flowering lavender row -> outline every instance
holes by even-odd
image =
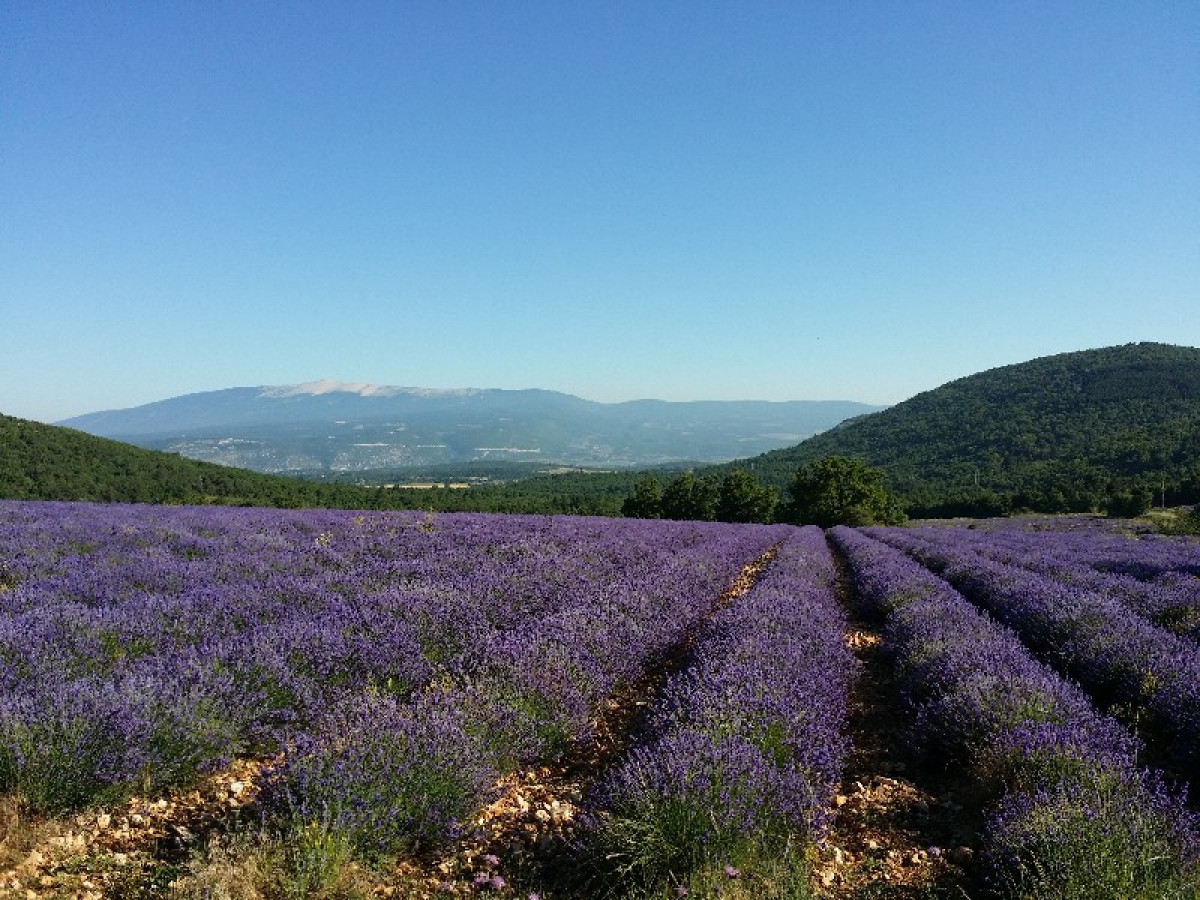
[[[346,841],[354,852],[367,857],[412,850],[454,836],[467,816],[485,803],[498,776],[519,766],[545,761],[584,737],[600,705],[619,685],[642,675],[652,661],[675,645],[713,606],[738,571],[790,531],[789,526],[668,526],[668,530],[690,536],[676,555],[661,554],[635,578],[614,578],[585,591],[552,614],[485,636],[441,671],[443,675],[406,705],[369,692],[342,704],[297,738],[267,791],[266,808],[286,827],[302,832],[317,826],[321,838]],[[630,542],[656,534],[653,526],[624,533]],[[646,551],[631,544],[629,552],[636,555]]]
[[[1138,768],[1139,741],[1113,720],[1098,714],[1079,689],[1033,658],[1012,631],[986,617],[947,583],[898,550],[851,529],[839,526],[830,536],[847,558],[862,605],[887,618],[886,645],[894,657],[903,690],[916,715],[914,733],[929,754],[950,752],[950,760],[971,764],[997,798],[986,823],[984,866],[987,880],[1001,896],[1113,897],[1190,895],[1200,877],[1200,837],[1182,796],[1166,789],[1158,776]]]
[[[667,872],[684,883],[691,872],[707,867],[741,864],[741,860],[797,852],[821,835],[831,821],[830,803],[848,747],[844,732],[848,688],[857,671],[853,655],[844,645],[845,616],[833,597],[834,568],[820,529],[807,528],[796,532],[752,589],[720,611],[695,641],[690,667],[670,679],[649,724],[647,737],[598,789],[597,843],[610,862],[616,859],[627,881],[661,885]]]
[[[976,757],[1004,731],[1033,720],[1080,725],[1081,730],[1101,736],[1101,743],[1132,759],[1138,745],[1119,725],[1095,712],[1087,696],[1048,666],[1035,660],[1013,632],[979,611],[943,579],[891,546],[848,527],[833,528],[830,537],[846,556],[853,575],[858,600],[868,612],[887,616],[887,643],[896,654],[899,679],[918,716],[914,731],[929,748],[949,749],[958,760]]]
[[[1054,535],[1052,543],[1063,552],[1099,571],[1127,575],[1145,581],[1153,580],[1163,575],[1181,575],[1200,576],[1200,543],[1154,534],[1143,535],[1135,539],[1129,537],[1063,533]],[[1006,540],[1016,536],[1013,532],[1002,531],[995,534],[999,540]]]
[[[1117,570],[1113,560],[1125,560],[1123,568],[1129,569],[1130,554],[1147,547],[1150,554],[1160,553],[1165,542],[1104,537],[1087,538],[1077,535],[994,531],[986,534],[966,530],[956,537],[984,557],[1001,563],[1020,566],[1089,592],[1111,597],[1144,618],[1181,636],[1200,642],[1200,566],[1185,562],[1200,556],[1194,549],[1196,545],[1165,543],[1173,551],[1148,570],[1153,577],[1142,578]],[[1158,568],[1170,564],[1173,568]]]
[[[1176,757],[1195,781],[1200,763],[1200,647],[1156,626],[1109,596],[1089,591],[1018,566],[1006,565],[984,558],[954,531],[880,529],[869,532],[933,569],[970,598],[1016,631],[1035,654],[1079,681],[1100,706],[1118,705],[1147,713],[1157,748]]]
[[[588,519],[398,514],[0,502],[0,785],[21,790],[36,808],[66,808],[141,786],[169,785],[220,765],[232,754],[273,749],[347,699],[369,691],[403,700],[452,668],[464,652],[508,629],[524,627],[582,603],[601,602],[615,591],[668,590],[662,579],[690,561],[689,577],[716,592],[767,539],[760,537],[705,554],[713,527],[634,527]]]

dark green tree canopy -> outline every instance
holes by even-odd
[[[1127,493],[1140,494],[1151,488],[1160,501],[1164,482],[1167,506],[1200,501],[1200,348],[1144,343],[1050,356],[969,376],[917,395],[882,412],[853,419],[790,448],[742,461],[741,465],[769,484],[784,488],[797,469],[830,454],[858,459],[887,472],[888,486],[913,516],[994,515],[1020,509],[1085,511],[1106,508]]]
[[[791,500],[782,509],[781,519],[798,524],[812,524],[827,528],[839,524],[856,525],[901,525],[905,520],[904,512],[884,488],[882,472],[852,458],[837,456],[827,456],[797,471],[788,489]]]
[[[661,510],[662,519],[714,521],[716,517],[716,511],[718,492],[718,480],[713,476],[704,476],[698,479],[690,472],[685,472],[673,479],[663,490]]]
[[[633,493],[622,502],[622,516],[636,518],[660,518],[662,514],[662,488],[658,479],[653,477],[645,477],[636,482]]]
[[[778,499],[777,490],[760,483],[753,475],[742,470],[732,470],[719,479],[714,474],[697,477],[690,472],[680,474],[663,487],[655,477],[641,478],[635,485],[633,493],[624,500],[622,508],[623,515],[644,518],[661,518],[677,520],[737,522],[772,522]]]
[[[716,508],[716,517],[719,522],[768,522],[772,521],[778,498],[777,492],[773,489],[764,486],[752,475],[739,468],[726,474],[721,480]]]

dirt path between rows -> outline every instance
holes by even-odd
[[[824,900],[866,900],[872,898],[968,899],[975,843],[979,827],[978,804],[971,798],[970,781],[913,756],[907,734],[912,720],[896,685],[892,664],[882,645],[883,624],[860,614],[854,599],[852,582],[835,550],[839,570],[838,597],[851,616],[846,640],[863,666],[850,698],[849,729],[853,746],[835,802],[837,810],[833,829],[822,847],[814,875],[814,894]]]

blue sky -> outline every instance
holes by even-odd
[[[8,0],[0,13],[0,412],[48,421],[202,390],[329,379],[430,387],[546,387],[594,399],[847,399],[890,404],[963,375],[1048,354],[1144,340],[1200,346],[1200,7],[1193,2],[482,2],[206,2],[49,3]]]

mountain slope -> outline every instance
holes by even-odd
[[[878,407],[838,401],[672,403],[650,400],[606,405],[551,391],[476,389],[446,391],[321,381],[295,386],[238,388],[187,395],[131,409],[94,413],[58,423],[79,430],[193,458],[267,472],[343,472],[489,460],[529,461],[582,466],[642,466],[681,460],[722,461],[784,446]]]
[[[115,501],[120,502],[218,502],[266,505],[341,505],[333,501],[350,491],[278,476],[271,476],[190,460],[105,439],[71,429],[0,415],[0,498],[15,499]]]
[[[1115,489],[1153,490],[1157,498],[1165,482],[1168,503],[1200,500],[1200,348],[1143,343],[1056,355],[978,373],[918,395],[886,410],[852,420],[790,448],[768,453],[739,463],[767,482],[784,487],[797,468],[829,454],[857,457],[886,471],[889,486],[918,514],[1003,510],[1012,505],[1043,509],[1084,509],[1097,506]]]

